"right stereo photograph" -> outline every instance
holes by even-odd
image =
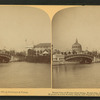
[[[100,88],[100,7],[98,6],[86,6],[82,7],[76,7],[68,8],[61,10],[54,15],[52,22],[52,45],[53,43],[52,50],[52,87],[55,88]]]

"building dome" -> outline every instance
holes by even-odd
[[[76,41],[72,46],[72,51],[81,52],[82,52],[82,47],[78,42],[77,38]]]

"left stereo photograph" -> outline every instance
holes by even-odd
[[[51,30],[50,19],[48,15],[42,10],[38,8],[22,6],[0,6],[0,88],[51,88]]]

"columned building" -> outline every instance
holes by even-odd
[[[36,45],[33,45],[35,46],[31,49],[28,49],[28,55],[32,56],[35,55],[50,55],[51,53],[51,43],[40,43]]]

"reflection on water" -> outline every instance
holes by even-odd
[[[95,63],[91,64],[73,64],[53,66],[53,88],[100,88],[100,63]]]
[[[51,75],[50,64],[33,63],[22,62],[14,62],[10,63],[1,63],[0,66],[0,88],[10,88],[8,87],[17,88],[50,88],[51,84],[50,83],[51,79],[50,77]]]

